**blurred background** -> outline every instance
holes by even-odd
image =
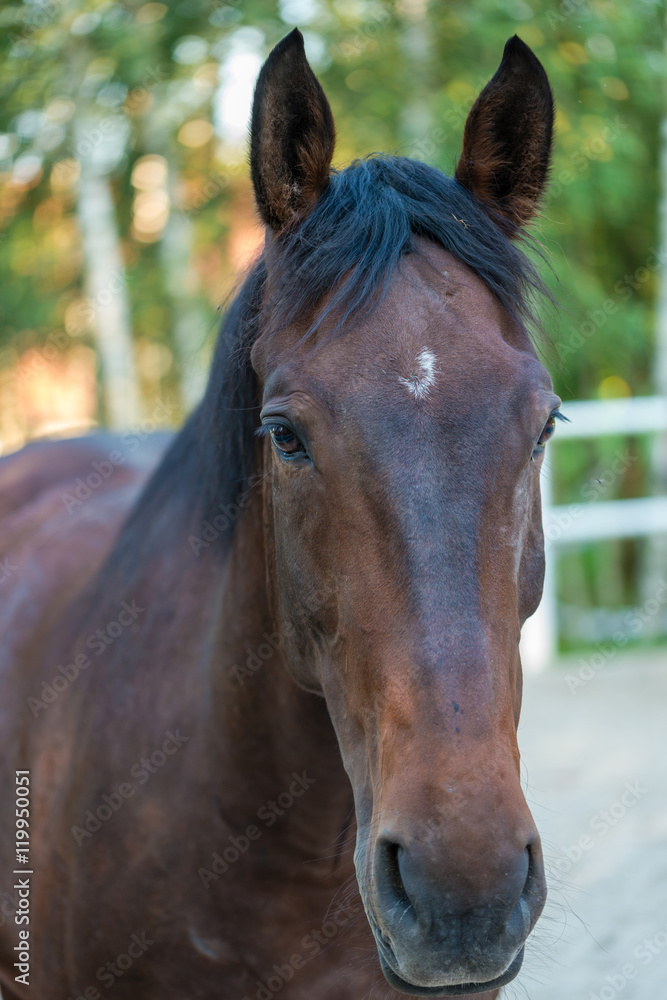
[[[549,569],[542,608],[527,625],[523,651],[528,673],[523,735],[529,797],[541,823],[556,885],[544,946],[514,991],[541,1000],[667,997],[667,819],[665,808],[667,617],[667,142],[665,4],[651,0],[280,0],[137,2],[38,0],[0,5],[0,445],[3,455],[37,437],[79,434],[104,424],[121,430],[177,427],[200,396],[223,307],[261,243],[246,166],[247,125],[254,80],[268,50],[296,24],[303,32],[309,58],[333,105],[338,131],[336,165],[378,150],[412,156],[453,172],[466,116],[476,95],[498,66],[506,38],[516,33],[534,49],[549,73],[559,109],[551,188],[536,232],[552,263],[545,275],[560,305],[544,314],[550,341],[542,350],[571,423],[559,426],[542,473]]]
[[[229,3],[189,0],[167,4],[41,0],[0,6],[0,437],[4,454],[34,437],[78,433],[102,424],[123,429],[142,421],[176,427],[200,396],[221,310],[261,241],[246,166],[247,124],[254,80],[268,50],[295,24],[303,31],[309,58],[331,100],[338,126],[337,164],[379,150],[409,154],[451,172],[457,160],[464,121],[475,96],[498,65],[505,40],[516,32],[534,49],[548,70],[559,108],[553,180],[538,233],[553,262],[549,280],[561,305],[546,315],[551,344],[544,356],[562,399],[603,403],[583,409],[563,407],[573,423],[560,427],[545,470],[547,535],[553,555],[543,611],[524,644],[527,663],[542,666],[560,652],[593,649],[623,632],[625,646],[664,643],[667,632],[667,508],[664,499],[667,476],[667,260],[661,257],[660,210],[667,196],[667,133],[661,133],[665,79],[664,4],[607,0],[432,2],[425,0],[233,0]]]

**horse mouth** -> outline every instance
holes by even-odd
[[[395,990],[413,996],[431,996],[435,997],[458,996],[485,992],[500,988],[510,982],[518,973],[522,965],[524,954],[524,948],[522,947],[504,973],[492,980],[481,983],[468,983],[457,985],[446,985],[439,987],[425,987],[412,985],[404,980],[393,970],[379,949],[379,955],[382,971],[389,984]]]

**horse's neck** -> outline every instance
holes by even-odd
[[[334,844],[354,819],[351,786],[342,766],[339,749],[324,699],[297,688],[285,668],[282,637],[274,629],[269,604],[261,513],[257,508],[248,510],[239,521],[226,566],[216,623],[216,635],[210,665],[211,712],[209,716],[209,737],[234,780],[227,783],[228,812],[239,819],[254,815],[267,801],[288,801],[294,791],[299,806],[280,820],[285,838],[298,842],[302,854],[320,858],[334,853]]]

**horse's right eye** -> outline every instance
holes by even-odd
[[[271,426],[269,431],[271,439],[277,451],[284,456],[290,457],[300,453],[305,453],[305,449],[299,439],[290,428],[285,425],[279,424]]]

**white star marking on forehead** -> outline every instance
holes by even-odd
[[[399,377],[399,382],[407,388],[417,401],[423,400],[428,396],[431,389],[435,384],[437,371],[436,366],[436,356],[427,348],[423,348],[416,357],[409,377]]]

